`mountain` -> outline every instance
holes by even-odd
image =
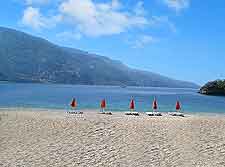
[[[200,89],[199,93],[207,95],[221,95],[225,96],[225,80],[215,80],[217,81],[212,81],[207,83],[202,87]]]
[[[175,80],[153,73],[129,68],[119,61],[112,60],[106,57],[100,56],[72,48],[61,47],[50,42],[44,39],[38,38],[16,30],[0,27],[0,80],[15,82],[26,82],[49,83],[79,84],[96,85],[117,85],[140,86],[167,87],[183,87],[194,88],[198,87],[197,85],[189,82]]]

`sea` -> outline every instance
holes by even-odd
[[[176,88],[145,87],[128,87],[124,88],[117,86],[98,86],[76,85],[47,84],[34,84],[4,83],[0,83],[0,108],[39,108],[67,110],[69,109],[72,98],[76,98],[78,105],[78,109],[99,109],[101,99],[106,99],[107,109],[115,112],[120,111],[125,111],[129,110],[129,104],[131,99],[134,98],[135,102],[136,110],[145,112],[152,110],[152,102],[156,97],[160,111],[162,112],[175,111],[175,104],[177,100],[181,102],[182,111],[186,113],[220,113],[225,114],[225,97],[221,96],[208,96],[199,94],[198,89]]]

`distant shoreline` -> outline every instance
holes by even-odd
[[[64,109],[60,108],[56,109],[57,108],[44,108],[26,107],[0,107],[0,113],[4,111],[5,112],[16,112],[14,111],[21,112],[48,112],[65,113],[71,109],[69,107]],[[225,116],[225,111],[224,113],[220,112],[189,112],[185,111],[187,112],[182,112],[187,116],[204,116],[208,117],[221,116]],[[86,113],[99,113],[100,109],[94,108],[85,108],[79,109],[79,108],[76,110],[81,111],[82,111]],[[125,112],[128,111],[129,111],[129,109],[125,110],[110,110],[105,109],[108,111],[110,111],[115,114],[119,114],[124,115]],[[167,116],[172,117],[170,116],[169,116],[167,111],[160,111],[159,109],[159,112],[162,112],[163,116]],[[138,111],[140,114],[145,115],[145,111]]]
[[[169,89],[185,89],[196,90],[196,92],[198,91],[200,87],[198,88],[181,87],[159,87],[155,86],[157,87],[149,86],[132,86],[126,85],[126,87],[121,87],[121,85],[93,85],[89,84],[91,85],[79,84],[66,84],[62,83],[46,82],[47,83],[39,82],[18,82],[4,81],[0,81],[0,85],[1,83],[16,84],[28,84],[45,85],[60,85],[64,86],[62,85],[69,86],[85,86],[102,87],[117,87],[122,89],[131,88],[160,88],[164,89],[162,88]]]

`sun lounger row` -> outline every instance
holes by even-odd
[[[146,115],[151,116],[162,116],[162,113],[157,111],[158,107],[158,105],[156,99],[154,99],[152,106],[153,111],[151,112],[146,112]],[[132,99],[129,106],[130,110],[131,111],[125,112],[125,115],[131,115],[138,116],[139,114],[139,112],[136,112],[135,109],[135,103],[134,99]],[[179,101],[177,101],[176,104],[176,112],[169,112],[168,114],[172,116],[180,116],[184,117],[184,114],[180,112],[181,110],[181,106]],[[76,110],[75,110],[77,106],[77,103],[75,99],[73,99],[70,105],[71,105],[72,110],[71,110],[66,113],[73,114],[82,114],[84,113]],[[111,115],[112,115],[112,112],[106,111],[105,110],[106,106],[106,102],[104,98],[101,102],[100,107],[100,114]]]
[[[160,112],[146,112],[145,114],[149,116],[161,116],[164,115]],[[185,117],[184,116],[184,114],[180,112],[169,112],[168,115],[175,116]],[[127,111],[129,112],[125,112],[125,115],[129,115],[138,116],[141,114],[138,112],[132,111],[134,112]],[[69,111],[66,113],[71,114],[77,114],[75,115],[83,114],[83,112],[81,111],[71,111],[73,110]],[[112,112],[99,112],[99,114],[112,115]]]
[[[145,114],[149,116],[162,116],[164,115],[160,112],[146,112]],[[184,113],[178,112],[169,112],[168,115],[175,116],[177,116],[184,117]],[[129,112],[125,112],[125,115],[129,115],[138,116],[141,114],[138,112],[133,112],[127,111]]]

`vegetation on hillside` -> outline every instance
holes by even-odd
[[[209,82],[202,87],[200,88],[200,92],[201,94],[212,95],[225,95],[225,80],[215,80],[217,81],[213,81]]]

